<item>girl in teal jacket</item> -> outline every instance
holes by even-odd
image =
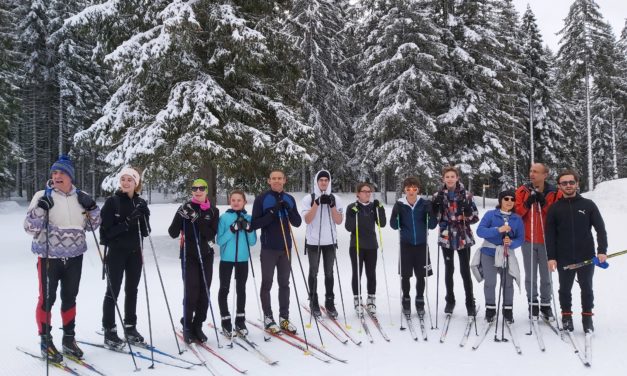
[[[251,225],[251,216],[245,210],[246,200],[245,193],[240,190],[235,190],[230,193],[229,202],[231,207],[219,218],[217,241],[220,247],[220,255],[219,274],[220,284],[218,296],[219,307],[222,319],[222,330],[225,335],[230,336],[233,329],[227,301],[231,280],[232,271],[235,270],[237,304],[235,323],[235,329],[238,334],[244,336],[248,333],[245,323],[246,284],[248,273],[248,263],[250,255],[250,247],[256,244],[257,236]]]

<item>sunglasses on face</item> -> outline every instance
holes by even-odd
[[[192,186],[191,189],[194,192],[199,191],[203,192],[205,191],[207,187],[203,186]]]
[[[416,187],[406,187],[405,190],[410,191],[418,191],[418,188]]]
[[[502,201],[510,202],[514,202],[515,200],[515,198],[510,196],[507,196],[502,198]]]
[[[573,180],[569,180],[571,181],[563,181],[559,182],[559,185],[563,187],[565,187],[569,185],[573,185],[573,186],[577,184],[577,182]]]
[[[370,194],[373,192],[369,190],[360,190],[359,193],[363,193]]]

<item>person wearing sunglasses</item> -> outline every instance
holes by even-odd
[[[354,306],[357,313],[362,314],[362,300],[360,295],[361,289],[358,285],[361,280],[361,275],[365,269],[367,284],[367,295],[366,308],[371,314],[376,314],[376,270],[378,245],[376,230],[377,225],[384,228],[386,224],[386,216],[384,207],[377,199],[372,201],[373,186],[366,182],[357,184],[356,191],[357,201],[348,205],[346,212],[345,229],[351,234],[349,246],[349,255],[351,260],[352,276],[351,285],[354,298]],[[359,235],[359,259],[357,262],[357,235]]]
[[[407,316],[411,315],[410,279],[413,274],[416,278],[416,291],[415,304],[417,313],[421,317],[425,315],[424,301],[424,294],[427,276],[433,274],[430,267],[431,263],[428,259],[426,241],[427,243],[427,231],[436,227],[437,223],[435,217],[429,215],[431,208],[431,202],[418,196],[420,192],[420,181],[414,176],[404,179],[403,186],[405,196],[399,199],[393,207],[390,219],[390,226],[395,230],[400,230],[400,258],[401,274],[402,306],[403,314]]]
[[[519,187],[516,191],[516,201],[515,210],[522,218],[525,225],[525,241],[522,247],[523,263],[525,274],[525,288],[529,305],[529,311],[533,317],[538,317],[541,312],[546,320],[554,320],[551,304],[551,287],[550,276],[547,266],[547,256],[545,244],[543,223],[545,223],[548,210],[558,199],[562,197],[562,193],[554,186],[547,182],[549,171],[548,167],[542,163],[535,163],[530,166],[529,174],[530,182]],[[540,293],[538,302],[538,273],[539,279]]]
[[[124,332],[131,343],[140,344],[144,343],[144,337],[136,330],[137,318],[136,310],[138,287],[141,278],[143,258],[142,251],[142,238],[148,236],[150,227],[148,220],[150,213],[146,201],[138,195],[141,190],[141,183],[139,171],[129,167],[122,169],[119,175],[119,189],[105,201],[101,213],[102,223],[100,229],[100,243],[105,245],[105,264],[108,279],[103,304],[102,324],[104,335],[104,345],[111,349],[120,350],[125,346],[125,342],[118,337],[115,317],[115,304],[119,295],[123,278],[125,282],[124,291],[125,295],[124,306]]]
[[[432,215],[436,217],[439,227],[438,243],[441,248],[444,260],[445,272],[446,301],[444,312],[450,315],[453,311],[456,303],[454,292],[453,276],[455,268],[455,252],[458,256],[460,273],[463,281],[465,295],[465,303],[468,316],[476,316],[476,310],[472,278],[469,265],[470,261],[470,247],[476,243],[470,225],[479,222],[478,210],[472,198],[472,194],[466,191],[463,185],[459,180],[460,176],[457,168],[452,166],[445,166],[442,171],[443,186],[433,195]]]
[[[294,197],[283,190],[287,180],[285,174],[282,170],[276,169],[271,171],[268,180],[270,189],[256,197],[253,204],[252,219],[252,230],[262,229],[260,238],[261,246],[260,256],[262,280],[260,290],[260,296],[264,317],[264,326],[267,331],[275,333],[284,330],[296,334],[296,328],[289,320],[290,290],[289,280],[291,267],[291,249],[293,240],[291,235],[290,226],[300,227],[302,219],[298,211]],[[279,309],[279,325],[274,321],[271,303],[270,293],[276,268],[277,274]]]
[[[207,337],[202,330],[203,324],[207,317],[209,302],[209,290],[212,280],[214,251],[212,246],[217,233],[219,218],[219,210],[208,200],[208,185],[205,180],[200,178],[193,181],[191,188],[192,199],[179,207],[168,230],[170,237],[175,238],[181,236],[180,254],[184,285],[184,303],[182,320],[184,341],[188,343],[195,341],[206,342]]]
[[[523,244],[525,231],[524,225],[521,217],[513,211],[515,204],[515,190],[504,190],[498,194],[498,204],[496,208],[485,213],[480,222],[477,229],[477,235],[484,239],[481,249],[475,253],[472,262],[472,270],[476,278],[480,283],[484,279],[484,292],[486,311],[485,316],[486,322],[493,322],[497,309],[497,298],[495,292],[497,285],[497,275],[500,275],[502,290],[502,307],[503,319],[509,323],[513,323],[513,298],[514,290],[513,283],[514,279],[519,285],[520,277],[520,270],[514,250],[518,248]]]
[[[548,259],[548,269],[552,272],[557,269],[559,278],[559,299],[561,310],[563,326],[565,330],[573,331],[572,308],[572,295],[571,291],[576,277],[581,290],[582,320],[584,332],[590,332],[594,331],[592,318],[594,305],[593,283],[594,266],[607,267],[606,258],[608,243],[603,218],[594,202],[581,196],[577,191],[579,186],[579,176],[574,170],[565,170],[558,175],[557,182],[560,190],[563,194],[563,198],[557,201],[548,211],[546,222],[546,243]],[[594,258],[594,263],[574,270],[564,270],[563,266],[584,261]],[[591,230],[593,226],[595,230],[597,239],[596,256],[594,238]]]

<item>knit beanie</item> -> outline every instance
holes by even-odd
[[[208,183],[203,179],[202,178],[198,178],[193,181],[192,186],[201,186],[208,187]]]
[[[322,170],[318,172],[317,177],[316,179],[319,180],[322,178],[326,178],[330,180],[330,174],[329,172],[325,170]]]
[[[50,169],[50,174],[51,176],[53,171],[61,171],[70,177],[71,181],[75,181],[75,172],[73,164],[71,160],[68,155],[62,154],[56,162],[54,162]]]
[[[507,189],[502,191],[501,191],[498,196],[498,204],[501,205],[501,202],[504,197],[514,197],[515,199],[515,191],[511,189]]]
[[[120,172],[117,179],[121,179],[122,176],[127,175],[131,177],[134,181],[136,186],[139,186],[141,180],[140,175],[138,171],[134,169],[129,167],[124,167]]]

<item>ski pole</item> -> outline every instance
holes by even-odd
[[[247,246],[249,257],[249,259],[254,286],[256,299],[259,313],[259,319],[262,323],[263,321],[263,316],[260,302],[258,289],[257,286],[255,274],[252,259],[252,255],[250,247],[250,243],[247,235],[245,238]],[[264,332],[264,341],[269,341],[270,337],[266,335],[265,330]]]
[[[401,237],[400,216],[400,212],[397,216],[397,226],[399,233],[399,245],[398,268],[399,283],[400,299],[401,304],[400,317],[400,331],[405,330],[405,327],[403,325],[403,302],[402,279],[402,264],[401,266],[402,255],[401,251],[402,245]],[[409,321],[408,324],[409,327]]]
[[[290,273],[294,287],[295,296],[297,301],[298,309],[299,314],[305,343],[306,347],[306,351],[309,351],[309,346],[303,320],[302,312],[300,308],[300,303],[296,286],[295,279],[292,266],[290,254],[287,242],[286,233],[283,223],[282,216],[283,210],[280,210],[278,214],[286,255],[287,256],[290,269]],[[295,243],[292,234],[292,240],[295,245]],[[290,225],[288,217],[288,226]],[[291,225],[290,227],[290,234],[291,232]]]
[[[307,280],[305,276],[304,271],[299,254],[293,231],[289,219],[286,215],[288,228],[294,245],[294,250],[297,256],[297,260],[301,271],[305,286],[308,296],[311,296],[311,291],[308,286]],[[313,315],[320,341],[320,344],[324,346],[318,322],[318,318]],[[288,250],[287,245],[287,241],[285,237],[286,252],[288,253],[288,259],[290,259],[290,271],[291,269],[291,261]],[[298,302],[298,309],[301,316],[301,323],[302,321],[302,313],[300,307],[300,303]],[[296,284],[294,280],[294,288],[295,292],[297,291]],[[283,223],[281,219],[282,230],[283,230]],[[296,293],[297,301],[298,301],[298,296]],[[303,324],[303,332],[304,330],[304,321]]]
[[[237,265],[238,259],[239,239],[240,229],[238,224],[238,228],[235,234],[236,238],[235,239],[235,256],[233,268],[234,276],[233,275],[232,304],[232,308],[231,312],[233,312],[236,318],[237,314],[236,302],[237,288]],[[235,329],[233,325],[232,327],[229,347],[233,348],[233,339],[235,335]],[[237,221],[239,218],[240,213],[237,213]]]
[[[431,330],[434,330],[433,320],[430,308],[429,298],[428,279],[429,275],[428,274],[432,269],[430,262],[429,255],[429,246],[428,242],[429,226],[428,228],[429,220],[429,214],[427,213],[425,217],[426,218],[425,225],[425,241],[426,239],[425,248],[425,290],[426,288],[425,295],[425,299],[429,316],[431,326]]]
[[[309,328],[311,325],[311,321],[314,316],[313,308],[313,304],[314,296],[317,301],[317,274],[319,270],[319,266],[321,257],[321,244],[322,216],[322,205],[319,205],[318,209],[320,214],[319,219],[319,234],[318,232],[317,259],[316,263],[317,267],[316,270],[316,275],[312,277],[311,264],[309,271],[311,279],[311,285],[308,294],[310,302],[310,313]],[[305,251],[306,253],[306,246]],[[318,303],[319,306],[319,300]]]
[[[555,296],[554,291],[552,276],[552,271],[549,270],[549,280],[551,292],[551,298],[553,305],[553,309],[556,316],[557,313],[557,308]],[[540,216],[542,233],[543,237],[544,244],[545,250],[548,255],[548,251],[546,247],[546,240],[545,236],[544,225],[542,216]],[[555,319],[558,331],[561,332],[561,330],[559,320]],[[548,270],[548,263],[546,266]]]
[[[117,296],[113,293],[113,289],[108,267],[105,265],[105,270],[107,282],[108,287],[115,305],[116,311],[119,319],[122,324],[123,320],[117,301]],[[88,212],[85,212],[85,216],[89,225],[91,231],[93,235],[94,240],[96,244],[96,248],[100,257],[101,262],[105,263],[104,258],[99,245],[93,226],[91,219]],[[139,371],[140,369],[137,364],[130,342],[125,330],[123,330],[124,335],[135,369],[135,371]]]
[[[142,266],[142,271],[144,279],[144,283],[146,300],[148,319],[149,331],[151,358],[151,365],[147,368],[154,369],[154,351],[152,331],[151,314],[150,308],[148,287],[146,271],[144,257],[144,247],[143,238],[141,232],[141,225],[139,217],[137,221],[138,227],[138,235],[140,243],[140,254]],[[148,227],[146,225],[146,230]]]
[[[167,296],[159,266],[157,258],[155,249],[152,238],[149,231],[148,236],[149,242],[151,247],[154,260],[159,279],[160,283],[163,293],[172,329],[175,341],[180,355],[183,353],[179,344],[178,339],[171,312]]]
[[[356,225],[355,227],[356,231],[356,243],[355,241],[356,248],[356,252],[357,274],[357,279],[358,301],[358,308],[359,306],[358,313],[363,311],[363,307],[362,302],[361,287],[362,267],[362,263],[360,257],[359,234],[359,222],[358,218],[359,214],[358,212],[355,217]],[[360,205],[357,202],[356,205]]]
[[[435,328],[438,329],[439,307],[439,288],[440,260],[440,245],[439,240],[438,238],[437,247],[437,262],[436,283],[436,319],[435,324],[436,322]]]
[[[334,246],[334,260],[337,272],[338,284],[340,292],[340,298],[342,305],[343,314],[346,328],[350,330],[350,326],[347,324],[346,313],[344,303],[342,287],[338,262],[337,257],[338,244],[337,243],[334,235],[333,226],[331,222],[331,212],[329,209],[328,214],[330,228],[331,232],[332,242]]]
[[[504,276],[503,281],[504,281],[503,286],[504,286],[503,291],[503,295],[505,294],[505,288],[507,285],[507,281],[509,277],[508,275],[509,271],[509,261],[508,256],[509,246],[504,246],[504,263],[505,263],[503,272]],[[502,317],[501,330],[501,340],[505,342],[504,335],[505,319],[503,313]],[[503,302],[505,304],[504,300],[505,300],[503,296]]]
[[[384,257],[384,248],[381,227],[380,223],[379,208],[383,206],[380,206],[375,208],[377,222],[377,226],[379,235],[381,252],[382,263],[382,267],[384,272],[384,278],[386,290],[387,299],[388,303],[388,308],[390,319],[390,325],[393,325],[391,309],[390,297],[387,276],[386,267]]]
[[[534,258],[534,237],[535,229],[534,225],[535,215],[535,202],[531,207],[531,232],[530,237],[531,241],[530,246],[530,258],[529,263],[530,283],[528,289],[529,315],[529,331],[526,335],[532,335],[533,321],[532,323],[533,307],[533,296],[535,292],[534,277],[536,270],[533,260]]]
[[[46,324],[45,331],[48,331],[46,338],[47,341],[51,341],[51,338],[49,338],[51,329],[51,318],[50,295],[49,262],[49,213],[50,207],[46,211],[45,222],[46,232],[46,236],[45,279],[46,291],[44,295],[45,302],[44,306],[46,310]],[[49,375],[49,343],[46,343],[46,375]],[[50,196],[49,188],[46,188],[46,195]]]
[[[199,260],[203,277],[203,281],[208,301],[209,309],[211,313],[212,320],[215,334],[217,342],[218,348],[222,348],[222,345],[220,343],[219,336],[217,331],[217,327],[210,297],[210,293],[209,286],[207,280],[205,267],[201,252],[199,241],[199,236],[197,232],[196,227],[194,223],[192,223],[192,229],[195,239],[196,246]]]

